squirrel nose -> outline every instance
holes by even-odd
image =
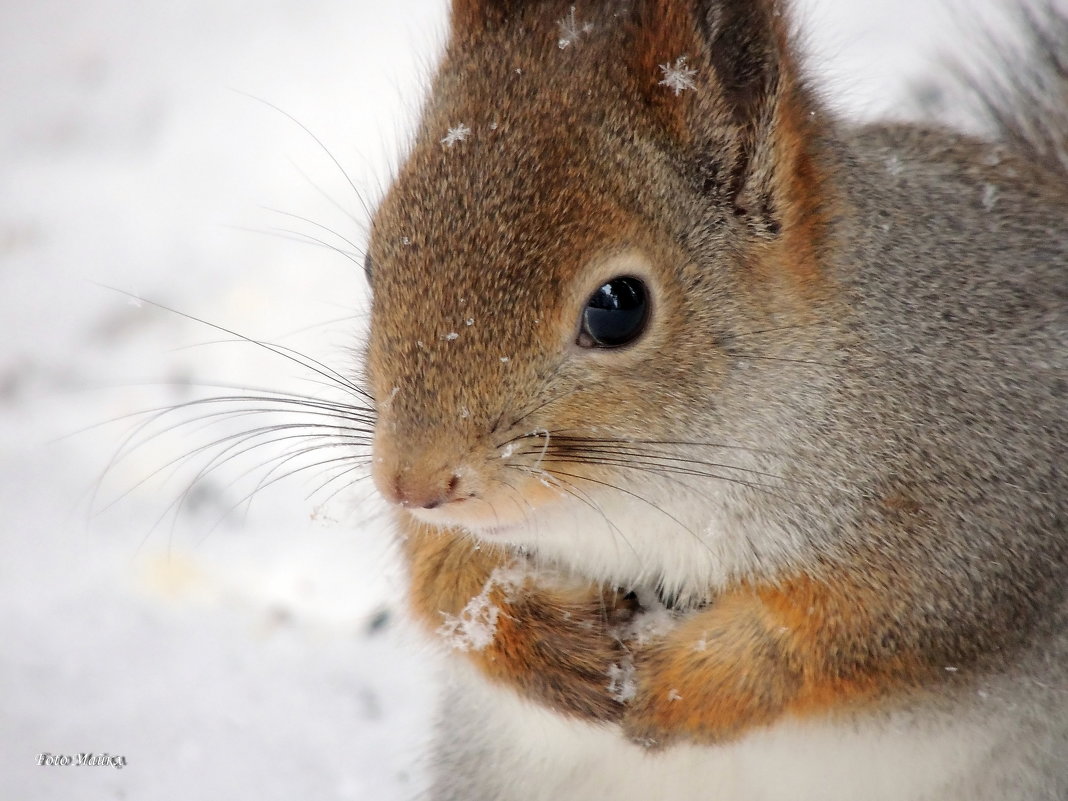
[[[471,474],[462,466],[453,443],[424,443],[413,445],[410,437],[398,437],[389,425],[378,425],[376,429],[372,452],[372,478],[383,499],[392,504],[410,510],[434,510],[452,503],[458,503],[477,494],[477,476]]]
[[[447,504],[462,500],[460,493],[460,476],[454,473],[447,472],[436,475],[421,475],[412,469],[396,473],[390,489],[386,494],[390,501],[405,508],[431,510]]]

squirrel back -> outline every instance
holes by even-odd
[[[655,771],[644,751],[684,743],[712,748],[739,772],[744,749],[807,725],[832,727],[839,745],[811,756],[820,765],[879,764],[881,741],[902,726],[971,731],[966,741],[943,737],[947,755],[925,789],[862,793],[867,798],[987,796],[1058,799],[1068,794],[1068,713],[1062,689],[1068,682],[1068,311],[1068,22],[1051,9],[1033,25],[1032,65],[984,87],[984,103],[1001,134],[986,141],[932,125],[852,125],[829,114],[805,80],[783,3],[773,0],[636,0],[627,3],[502,0],[453,0],[452,34],[411,153],[374,218],[369,256],[374,298],[366,373],[377,405],[374,482],[394,508],[410,562],[413,607],[486,681],[545,707],[561,719],[606,727],[619,742],[618,770]],[[528,792],[485,761],[485,749],[519,755],[551,744],[477,738],[464,748],[444,720],[442,754],[454,774],[496,789],[467,796],[460,777],[443,781],[435,798],[559,798],[567,791],[547,780]],[[564,776],[588,771],[554,751]],[[475,711],[489,703],[475,691],[464,696]],[[853,730],[873,733],[858,746],[846,745]],[[761,788],[760,770],[743,779],[744,787]],[[656,786],[636,780],[628,799]],[[749,788],[736,797],[780,797]],[[842,786],[819,797],[852,797]]]

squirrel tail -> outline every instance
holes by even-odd
[[[1026,159],[1042,165],[1052,173],[1068,176],[1068,3],[1060,3],[1056,0],[1042,0],[1026,5],[1021,13],[1024,42],[1023,48],[994,42],[988,60],[995,68],[980,78],[973,74],[965,76],[964,81],[978,102],[978,111],[998,139],[1005,142]]]

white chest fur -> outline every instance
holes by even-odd
[[[510,691],[492,686],[464,667],[455,676],[454,693],[443,712],[441,737],[449,743],[438,770],[449,789],[431,797],[475,801],[654,801],[885,801],[1005,798],[1000,767],[1015,761],[1005,726],[979,725],[964,720],[937,724],[909,719],[882,718],[859,726],[788,722],[749,736],[738,743],[712,748],[683,745],[652,754],[624,740],[617,729],[573,721],[521,700]]]

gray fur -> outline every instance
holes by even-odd
[[[800,559],[831,576],[842,565],[868,564],[874,588],[893,587],[897,601],[882,620],[885,650],[909,642],[948,667],[944,678],[887,713],[947,727],[962,720],[998,731],[988,760],[967,773],[913,799],[1068,800],[1068,482],[1063,454],[1068,445],[1068,19],[1049,9],[1031,17],[1032,60],[1018,71],[993,77],[982,97],[999,135],[982,142],[939,127],[826,124],[820,146],[839,194],[822,263],[839,292],[810,329],[758,342],[739,336],[738,362],[757,349],[764,355],[736,372],[716,402],[694,403],[686,376],[663,373],[680,388],[662,412],[705,432],[731,431],[740,442],[758,442],[776,454],[752,465],[824,490],[787,504],[762,492],[739,490],[731,497],[739,526],[755,521],[795,535],[780,559]],[[440,769],[433,801],[568,798],[565,782],[555,796],[545,796],[547,779],[524,765],[478,691],[460,689],[447,702],[437,746]],[[643,193],[636,206],[673,208],[676,235],[699,265],[720,264],[729,239],[705,218],[687,217],[685,180]],[[707,319],[756,320],[730,274],[698,279]],[[697,363],[686,368],[695,376],[708,376],[724,368]],[[458,179],[445,188],[464,197],[475,190]],[[442,224],[431,231],[447,241],[452,229]],[[484,249],[529,246],[488,241]],[[726,324],[721,339],[729,351],[732,334]],[[660,585],[686,594],[662,574]],[[418,408],[425,397],[399,400]],[[442,91],[457,91],[446,75]]]

